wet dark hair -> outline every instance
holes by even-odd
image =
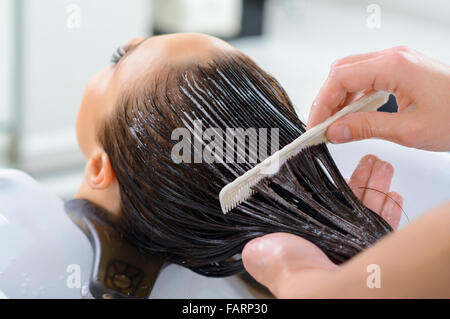
[[[243,163],[176,163],[171,156],[172,148],[180,141],[170,139],[174,129],[184,127],[194,134],[194,120],[201,120],[204,128],[218,128],[224,131],[228,128],[279,128],[279,145],[283,147],[305,132],[305,125],[299,120],[287,95],[278,82],[242,53],[219,55],[207,65],[187,65],[169,66],[154,79],[150,79],[123,94],[114,112],[103,124],[98,133],[99,140],[109,157],[120,188],[122,221],[119,227],[129,241],[143,251],[182,265],[207,276],[226,276],[243,272],[243,266],[239,255],[248,240],[273,232],[287,232],[303,237],[320,247],[333,262],[342,263],[370,245],[392,230],[386,221],[362,204],[343,179],[325,145],[314,146],[306,149],[282,166],[279,172],[257,187],[257,193],[226,215],[221,212],[218,196],[221,188],[255,165],[247,161]],[[255,147],[246,147],[247,155],[255,151]],[[194,152],[195,142],[189,145]]]

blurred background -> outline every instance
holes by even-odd
[[[83,159],[78,149],[75,134],[75,121],[84,88],[91,76],[108,65],[112,52],[133,37],[175,32],[204,32],[223,38],[248,55],[279,80],[291,97],[301,118],[305,121],[312,101],[327,75],[330,65],[335,59],[353,54],[382,49],[403,44],[450,65],[450,7],[446,0],[419,1],[305,0],[60,0],[0,0],[0,166],[18,168],[30,174],[50,191],[63,198],[71,198],[83,176]]]

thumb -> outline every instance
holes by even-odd
[[[371,138],[379,138],[405,145],[405,141],[408,137],[411,126],[408,130],[408,123],[401,114],[397,113],[375,112],[362,112],[350,114],[338,120],[331,125],[326,132],[327,138],[331,143],[342,143]]]
[[[275,296],[279,297],[283,295],[282,293],[294,278],[299,278],[298,274],[306,269],[331,270],[337,268],[320,249],[312,243],[300,237],[286,233],[273,233],[254,239],[246,244],[242,252],[242,258],[244,266],[250,275],[259,282],[268,288]]]

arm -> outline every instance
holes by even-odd
[[[402,230],[388,236],[372,247],[341,266],[333,270],[323,269],[300,269],[285,276],[274,287],[277,297],[286,298],[450,298],[450,202],[435,209]],[[380,288],[368,288],[366,282],[371,273],[367,271],[367,265],[376,264],[380,266]]]
[[[317,246],[302,238],[287,233],[274,233],[250,241],[245,247],[242,253],[244,265],[249,273],[262,284],[268,287],[275,296],[282,298],[340,298],[351,297],[355,298],[376,297],[384,298],[393,297],[450,297],[450,203],[427,214],[402,230],[389,235],[359,255],[340,266],[335,265]],[[401,214],[402,197],[397,192],[389,192],[393,169],[388,163],[382,161],[370,154],[361,160],[349,181],[350,186],[363,203],[388,221],[394,229],[398,227]],[[367,267],[372,264],[380,265],[381,288],[368,288],[366,282],[371,273],[367,271]],[[364,189],[364,185],[381,191],[381,193]],[[382,194],[387,193],[389,197]]]

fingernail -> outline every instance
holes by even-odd
[[[388,200],[385,205],[384,213],[382,217],[389,223],[391,222],[392,216],[392,211],[394,207],[394,203],[393,203],[392,199],[388,198]]]
[[[347,142],[351,140],[351,133],[349,127],[345,126],[335,126],[337,127],[332,126],[328,131],[327,135],[329,136],[329,141],[333,143],[340,143]]]
[[[393,169],[392,165],[389,163],[385,161],[383,161],[382,165],[381,170],[386,173],[390,173]]]
[[[374,160],[372,156],[365,156],[363,159],[362,164],[365,165],[372,165]]]

